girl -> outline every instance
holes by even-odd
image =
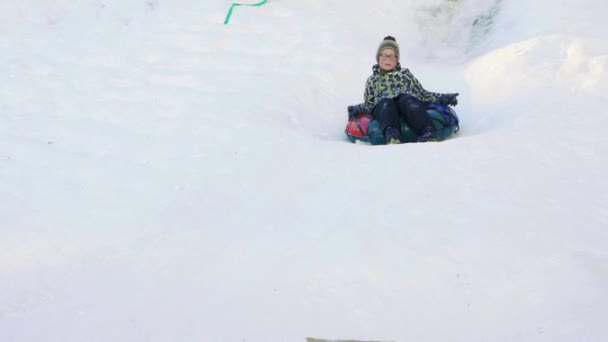
[[[365,112],[372,114],[379,122],[387,144],[401,144],[400,117],[404,118],[409,126],[418,136],[417,142],[438,141],[431,119],[427,113],[427,106],[432,103],[439,103],[454,106],[458,103],[456,98],[458,93],[443,94],[430,92],[424,89],[414,75],[407,69],[402,69],[399,60],[399,47],[395,38],[387,35],[379,45],[376,56],[377,63],[372,67],[373,73],[366,81],[364,97],[366,101],[360,105],[348,106],[349,119]]]

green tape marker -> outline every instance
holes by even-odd
[[[229,21],[235,7],[242,6],[261,6],[267,3],[268,1],[269,0],[264,0],[254,4],[249,4],[233,3],[230,8],[225,19],[224,23],[225,25],[228,24]]]

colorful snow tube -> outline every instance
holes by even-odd
[[[349,120],[345,130],[348,139],[354,143],[358,141],[369,143],[373,145],[384,145],[385,141],[378,121],[373,118],[369,113],[363,113]],[[436,104],[431,104],[428,109],[427,112],[432,119],[439,140],[445,140],[454,134],[459,131],[459,120],[457,115],[452,108],[446,105]],[[402,143],[417,142],[417,136],[407,124],[404,119],[401,119],[401,123]]]

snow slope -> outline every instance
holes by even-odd
[[[608,181],[605,95],[608,91],[608,28],[601,19],[607,5],[600,0],[524,1],[478,0],[272,1],[261,7],[237,7],[229,25],[222,25],[231,1],[22,0],[0,2],[0,193],[0,341],[305,341],[306,337],[392,341],[605,341],[608,337]],[[345,142],[346,105],[358,103],[380,39],[389,33],[401,43],[402,60],[431,92],[460,92],[458,111],[463,127],[457,138],[439,143],[372,146]]]

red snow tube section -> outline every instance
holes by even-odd
[[[362,139],[367,138],[369,125],[373,118],[370,114],[366,113],[362,113],[353,119],[348,122],[345,132],[349,137],[356,138]]]

